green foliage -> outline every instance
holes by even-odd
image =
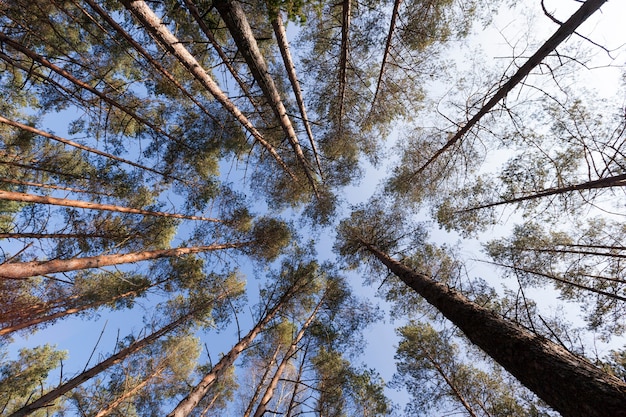
[[[264,217],[256,220],[250,233],[253,244],[249,249],[250,255],[258,259],[271,260],[275,259],[288,244],[292,237],[292,232],[287,224],[274,218]]]
[[[21,348],[17,360],[7,361],[3,358],[3,363],[0,367],[0,413],[7,415],[20,408],[35,395],[40,395],[42,388],[45,392],[46,381],[50,372],[59,366],[62,360],[66,359],[68,355],[66,351],[58,351],[52,346],[48,344],[31,349]],[[63,405],[57,404],[44,410],[37,411],[36,416],[44,416],[48,413],[61,409]]]

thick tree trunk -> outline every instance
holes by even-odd
[[[38,261],[7,263],[0,265],[0,279],[23,279],[41,275],[102,267],[143,261],[157,259],[165,257],[176,257],[188,254],[205,252],[242,247],[250,244],[250,242],[236,242],[238,243],[218,244],[207,246],[174,248],[130,253],[124,254],[104,255],[64,260]]]
[[[30,203],[43,204],[59,206],[79,208],[126,213],[150,216],[203,221],[222,223],[223,221],[219,219],[173,213],[151,211],[108,204],[103,204],[85,201],[35,195],[17,192],[0,190],[0,200],[5,200]]]
[[[436,282],[424,275],[413,271],[366,242],[362,242],[366,250],[376,257],[407,285],[423,297],[461,330],[470,341],[479,347],[549,405],[565,417],[626,417],[626,383],[600,370],[586,360],[571,353],[560,346],[540,336],[534,334],[502,318],[470,301],[466,297],[442,284]]]
[[[416,171],[415,176],[421,173],[444,152],[460,140],[484,116],[518,84],[537,66],[568,37],[572,35],[575,31],[583,22],[603,5],[608,0],[586,0],[579,9],[564,23],[560,27],[539,49],[536,53],[529,58],[527,62],[520,67],[517,72],[510,77],[498,90],[488,102],[463,126],[422,166]]]
[[[311,169],[299,143],[296,133],[290,120],[277,88],[269,73],[267,65],[259,49],[254,35],[243,10],[237,1],[231,0],[215,0],[213,4],[224,21],[240,52],[244,58],[254,78],[263,92],[265,98],[272,109],[305,172],[313,190],[316,190],[316,182],[311,173]]]
[[[295,176],[275,150],[272,145],[268,143],[241,111],[230,100],[198,62],[177,38],[169,30],[165,24],[160,20],[143,0],[120,0],[124,5],[137,19],[154,39],[179,60],[183,65],[230,114],[262,145],[291,177],[296,180]]]
[[[247,85],[240,77],[238,72],[231,63],[230,60],[203,19],[200,12],[192,0],[184,0],[185,5],[196,22],[202,31],[207,37],[209,41],[228,70],[255,109],[256,109],[260,116],[265,121],[262,113],[259,109],[259,105],[253,97]]]

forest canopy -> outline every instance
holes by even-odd
[[[626,33],[620,18],[626,11],[620,1],[592,0],[466,0],[313,0],[0,0],[0,313],[0,416],[23,416],[346,416],[455,415],[478,416],[626,416],[626,224],[624,219],[626,175]]]

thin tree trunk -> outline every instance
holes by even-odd
[[[35,195],[11,191],[0,190],[0,200],[5,200],[41,204],[79,208],[135,214],[158,217],[164,217],[180,219],[204,221],[219,223],[225,222],[219,219],[163,212],[158,212],[107,204],[103,204],[85,201]]]
[[[0,116],[0,123],[15,127],[28,132],[53,140],[84,151],[102,156],[143,170],[157,174],[165,178],[171,178],[186,184],[188,183],[184,180],[180,179],[154,169],[99,150],[49,133],[16,121],[10,120],[4,117]]]
[[[278,154],[272,145],[268,143],[241,111],[236,107],[191,54],[177,38],[176,36],[171,33],[165,24],[160,20],[143,0],[120,0],[124,5],[137,19],[154,39],[168,51],[178,59],[183,65],[215,98],[272,156],[292,179],[297,180],[295,176]]]
[[[611,298],[626,302],[626,297],[611,293],[601,290],[583,285],[578,283],[572,282],[562,278],[549,274],[512,265],[503,264],[495,262],[488,262],[494,265],[515,270],[518,271],[536,275],[567,285],[577,288],[581,290],[587,291],[610,298]]]
[[[246,349],[277,314],[291,297],[295,293],[297,284],[293,285],[270,310],[266,312],[256,325],[237,343],[232,348],[201,380],[197,385],[192,388],[190,392],[166,417],[185,417],[189,415],[199,403],[219,377],[231,367],[242,352]]]
[[[376,104],[387,62],[390,52],[393,35],[395,29],[398,16],[399,7],[403,0],[395,0],[392,13],[388,34],[386,42],[380,70],[374,95],[370,109],[370,113],[372,112]]]
[[[166,368],[166,364],[160,364],[153,372],[142,381],[134,387],[126,392],[110,403],[104,408],[97,413],[94,417],[104,417],[108,415],[114,411],[118,406],[128,399],[132,398],[136,394],[150,383],[152,379],[160,375]]]
[[[308,343],[304,350],[300,364],[298,370],[298,374],[295,381],[293,381],[294,387],[291,398],[289,404],[287,408],[286,417],[291,417],[293,411],[295,407],[296,399],[298,392],[298,390],[304,369],[305,361],[307,356],[308,350]]]
[[[306,130],[321,178],[323,179],[323,174],[317,148],[308,118],[302,92],[300,86],[296,73],[295,65],[291,56],[287,35],[283,20],[281,16],[280,10],[276,10],[276,17],[271,20],[271,22],[280,52],[283,59],[284,66],[288,75],[301,115],[303,124]]]
[[[346,90],[347,86],[347,66],[349,42],[349,32],[351,21],[351,0],[342,0],[342,17],[341,40],[341,46],[339,64],[339,93],[338,97],[339,101],[338,118],[339,132],[339,136],[342,136],[342,131]]]
[[[47,308],[40,308],[36,311],[30,310],[27,313],[31,318],[25,321],[2,328],[0,328],[0,337],[23,329],[54,320],[94,308],[119,300],[130,297],[136,297],[141,292],[149,289],[166,281],[160,281],[158,282],[149,284],[139,289],[120,294],[108,300],[102,300],[87,304],[71,308],[70,308],[43,316],[33,318],[32,315],[36,313],[40,314],[45,311],[60,307],[61,305],[53,303]],[[67,300],[79,298],[81,296],[75,296],[58,301],[67,301]],[[12,323],[16,323],[14,319]]]
[[[599,417],[606,416],[621,417],[626,416],[626,383],[600,370],[586,360],[571,353],[560,346],[540,336],[534,334],[502,318],[470,301],[466,297],[442,284],[436,282],[425,275],[413,271],[366,242],[362,242],[363,248],[373,255],[405,283],[423,297],[461,330],[470,341],[479,347],[549,405],[565,417]]]
[[[579,191],[597,189],[618,187],[622,187],[626,186],[626,173],[614,176],[585,182],[564,187],[547,189],[538,192],[534,194],[482,205],[457,211],[457,213],[467,212],[508,204],[531,200],[554,195],[563,194],[574,191]]]
[[[263,375],[260,380],[251,399],[250,400],[246,409],[242,417],[248,417],[251,415],[254,404],[259,397],[264,384],[271,370],[275,363],[281,348],[280,343],[276,348],[269,362],[264,364],[265,368]]]
[[[188,254],[205,252],[242,247],[250,244],[250,242],[236,242],[238,243],[218,244],[207,246],[174,248],[130,253],[125,254],[103,255],[65,260],[60,259],[48,261],[38,261],[6,263],[0,265],[0,279],[23,279],[35,276],[61,272],[65,272],[79,270],[131,263],[168,257],[176,257]]]
[[[114,196],[114,194],[95,191],[91,191],[87,190],[74,188],[42,183],[26,181],[12,179],[0,177],[0,182],[8,183],[16,185],[21,185],[25,186],[41,188],[58,190],[67,191],[75,193],[79,193],[97,195],[105,196],[110,197]]]
[[[30,414],[40,409],[48,406],[68,392],[114,365],[121,362],[132,354],[142,349],[189,320],[198,311],[194,311],[183,316],[171,323],[141,340],[137,341],[89,369],[85,371],[42,396],[33,402],[24,406],[13,413],[8,417],[22,417]]]
[[[275,84],[269,73],[267,65],[259,49],[254,35],[243,10],[237,1],[231,0],[215,0],[213,4],[224,21],[240,52],[244,58],[254,78],[263,92],[264,96],[272,109],[295,153],[314,191],[316,191],[316,182],[311,173],[311,169],[301,148],[296,134]]]
[[[423,351],[428,361],[433,365],[435,369],[440,375],[444,380],[445,383],[449,386],[452,391],[454,396],[458,399],[471,417],[478,417],[470,405],[454,383],[454,382],[449,379],[447,375],[441,367],[441,365],[437,362],[434,359],[427,351]]]
[[[20,43],[12,39],[2,32],[0,32],[0,41],[20,52],[34,61],[38,63],[63,77],[78,87],[95,95],[103,101],[127,114],[138,122],[148,127],[154,131],[183,146],[188,147],[185,143],[169,134],[150,121],[140,116],[131,109],[114,100],[105,94],[101,92],[87,83],[80,80],[75,77],[67,71],[61,68],[24,46]]]
[[[463,126],[449,139],[445,145],[441,148],[423,165],[416,171],[414,175],[418,175],[423,172],[426,168],[448,149],[460,140],[484,116],[518,84],[538,65],[567,38],[572,35],[575,31],[583,22],[603,5],[608,0],[586,0],[578,10],[564,23],[559,28],[539,49],[534,55],[529,58],[527,62],[520,67],[517,72],[513,75],[502,85],[490,100]]]
[[[264,394],[254,414],[254,417],[262,417],[267,410],[267,406],[271,400],[281,377],[285,370],[289,362],[298,349],[298,345],[304,336],[306,331],[316,316],[322,304],[324,297],[322,297],[311,314],[302,326],[283,358],[281,362],[276,370],[272,379],[268,385]]]

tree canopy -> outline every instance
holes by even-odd
[[[0,295],[0,415],[17,416],[334,416],[464,415],[471,416],[626,416],[625,346],[626,254],[623,192],[626,181],[626,76],[623,67],[626,33],[614,17],[625,11],[620,2],[559,0],[492,1],[422,0],[371,1],[239,0],[0,0]]]

